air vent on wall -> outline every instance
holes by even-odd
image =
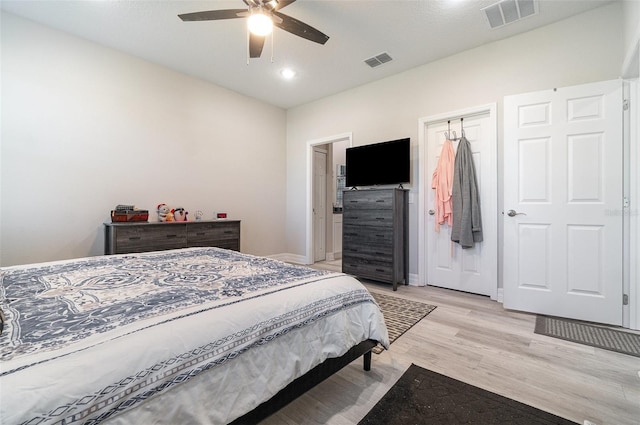
[[[530,16],[532,16],[538,13],[538,5],[537,0],[504,0],[500,2],[482,9],[485,13],[489,24],[492,29],[494,29]]]
[[[373,68],[383,64],[392,60],[392,59],[388,53],[382,53],[370,58],[363,60],[366,64]]]

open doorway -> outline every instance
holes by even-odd
[[[332,266],[341,269],[340,263],[342,248],[342,224],[341,189],[344,185],[344,179],[340,176],[344,174],[346,149],[352,145],[352,133],[347,133],[308,142],[307,151],[307,186],[308,190],[307,203],[307,264],[314,264],[318,262],[328,263]]]

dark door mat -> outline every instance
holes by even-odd
[[[549,424],[576,425],[576,423],[519,402],[412,364],[399,380],[357,425],[450,425],[474,424],[485,425],[502,424],[517,425],[545,425]]]
[[[596,347],[629,355],[633,356],[640,357],[640,334],[611,328],[595,324],[569,319],[537,315],[534,333],[566,340],[577,343]]]

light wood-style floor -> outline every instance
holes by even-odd
[[[370,290],[436,305],[437,309],[393,343],[388,351],[373,356],[371,372],[363,372],[360,358],[261,423],[265,425],[329,424],[344,425],[357,424],[400,377],[411,363],[525,403],[582,424],[613,425],[640,425],[640,358],[617,353],[534,334],[535,315],[504,310],[502,305],[485,297],[433,287],[400,286],[395,294],[388,284],[364,283]]]

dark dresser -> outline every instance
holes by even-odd
[[[146,222],[130,223],[105,223],[105,254],[118,254],[164,250],[191,247],[217,247],[240,251],[240,220],[219,220],[217,221],[164,222],[150,223]]]
[[[408,284],[408,191],[404,189],[365,189],[343,191],[343,233],[342,272],[360,277],[393,284],[393,290],[397,290],[397,284]]]

